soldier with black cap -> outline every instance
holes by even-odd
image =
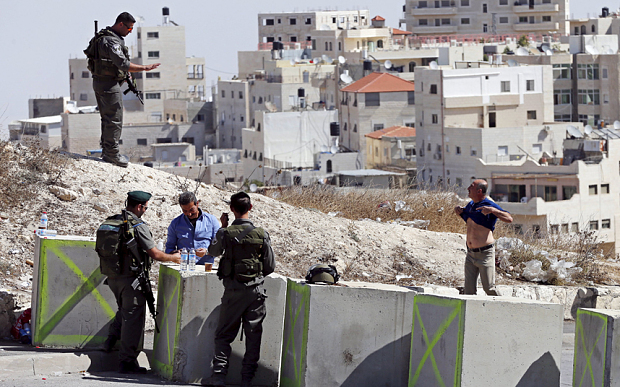
[[[120,364],[119,373],[146,373],[146,368],[140,367],[137,361],[139,352],[138,348],[144,331],[146,304],[146,297],[139,288],[132,286],[137,277],[137,273],[132,270],[132,258],[127,250],[120,249],[118,255],[120,259],[116,266],[105,260],[105,246],[100,247],[100,236],[98,231],[97,251],[101,259],[101,270],[103,274],[108,276],[107,283],[114,294],[118,305],[118,310],[109,330],[109,334],[104,346],[104,350],[109,351],[113,348],[117,341],[120,340]],[[148,208],[148,203],[152,195],[143,191],[133,191],[128,193],[126,204],[125,214],[117,215],[108,219],[126,216],[130,230],[137,243],[142,259],[152,259],[162,262],[173,262],[180,263],[180,254],[167,254],[157,249],[151,233],[147,225],[141,218]]]

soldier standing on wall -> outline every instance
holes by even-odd
[[[145,65],[134,64],[130,62],[129,54],[123,38],[132,31],[135,21],[134,17],[127,12],[123,12],[117,18],[114,25],[101,30],[96,35],[90,42],[88,47],[84,52],[88,58],[88,67],[93,77],[93,86],[101,118],[101,133],[102,160],[123,167],[127,167],[128,163],[127,159],[119,154],[119,142],[122,130],[123,112],[123,106],[121,86],[130,72],[150,71],[159,67],[160,63]]]

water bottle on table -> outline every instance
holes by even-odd
[[[191,271],[195,271],[196,263],[196,254],[194,249],[192,247],[189,251],[188,262],[188,270]]]
[[[187,271],[188,267],[188,253],[187,249],[183,248],[181,251],[181,257],[180,270],[183,271]]]

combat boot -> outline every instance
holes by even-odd
[[[226,375],[219,373],[214,373],[207,379],[202,381],[201,383],[203,386],[218,387],[222,387],[226,386],[225,379],[226,379]]]
[[[147,373],[147,369],[143,367],[140,367],[137,361],[128,361],[130,362],[121,361],[119,369],[119,373],[124,374],[145,374]]]
[[[120,155],[110,156],[106,154],[102,155],[102,160],[109,163],[125,168],[128,166],[128,161],[125,157]]]
[[[243,378],[241,382],[240,387],[253,387],[252,380],[252,379]]]
[[[104,342],[102,350],[107,353],[111,352],[116,344],[118,340],[119,339],[115,336],[111,336],[108,336],[105,342]]]

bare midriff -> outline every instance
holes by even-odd
[[[468,248],[478,248],[486,246],[494,243],[494,239],[493,234],[491,230],[476,223],[469,217],[467,220],[467,244]]]

